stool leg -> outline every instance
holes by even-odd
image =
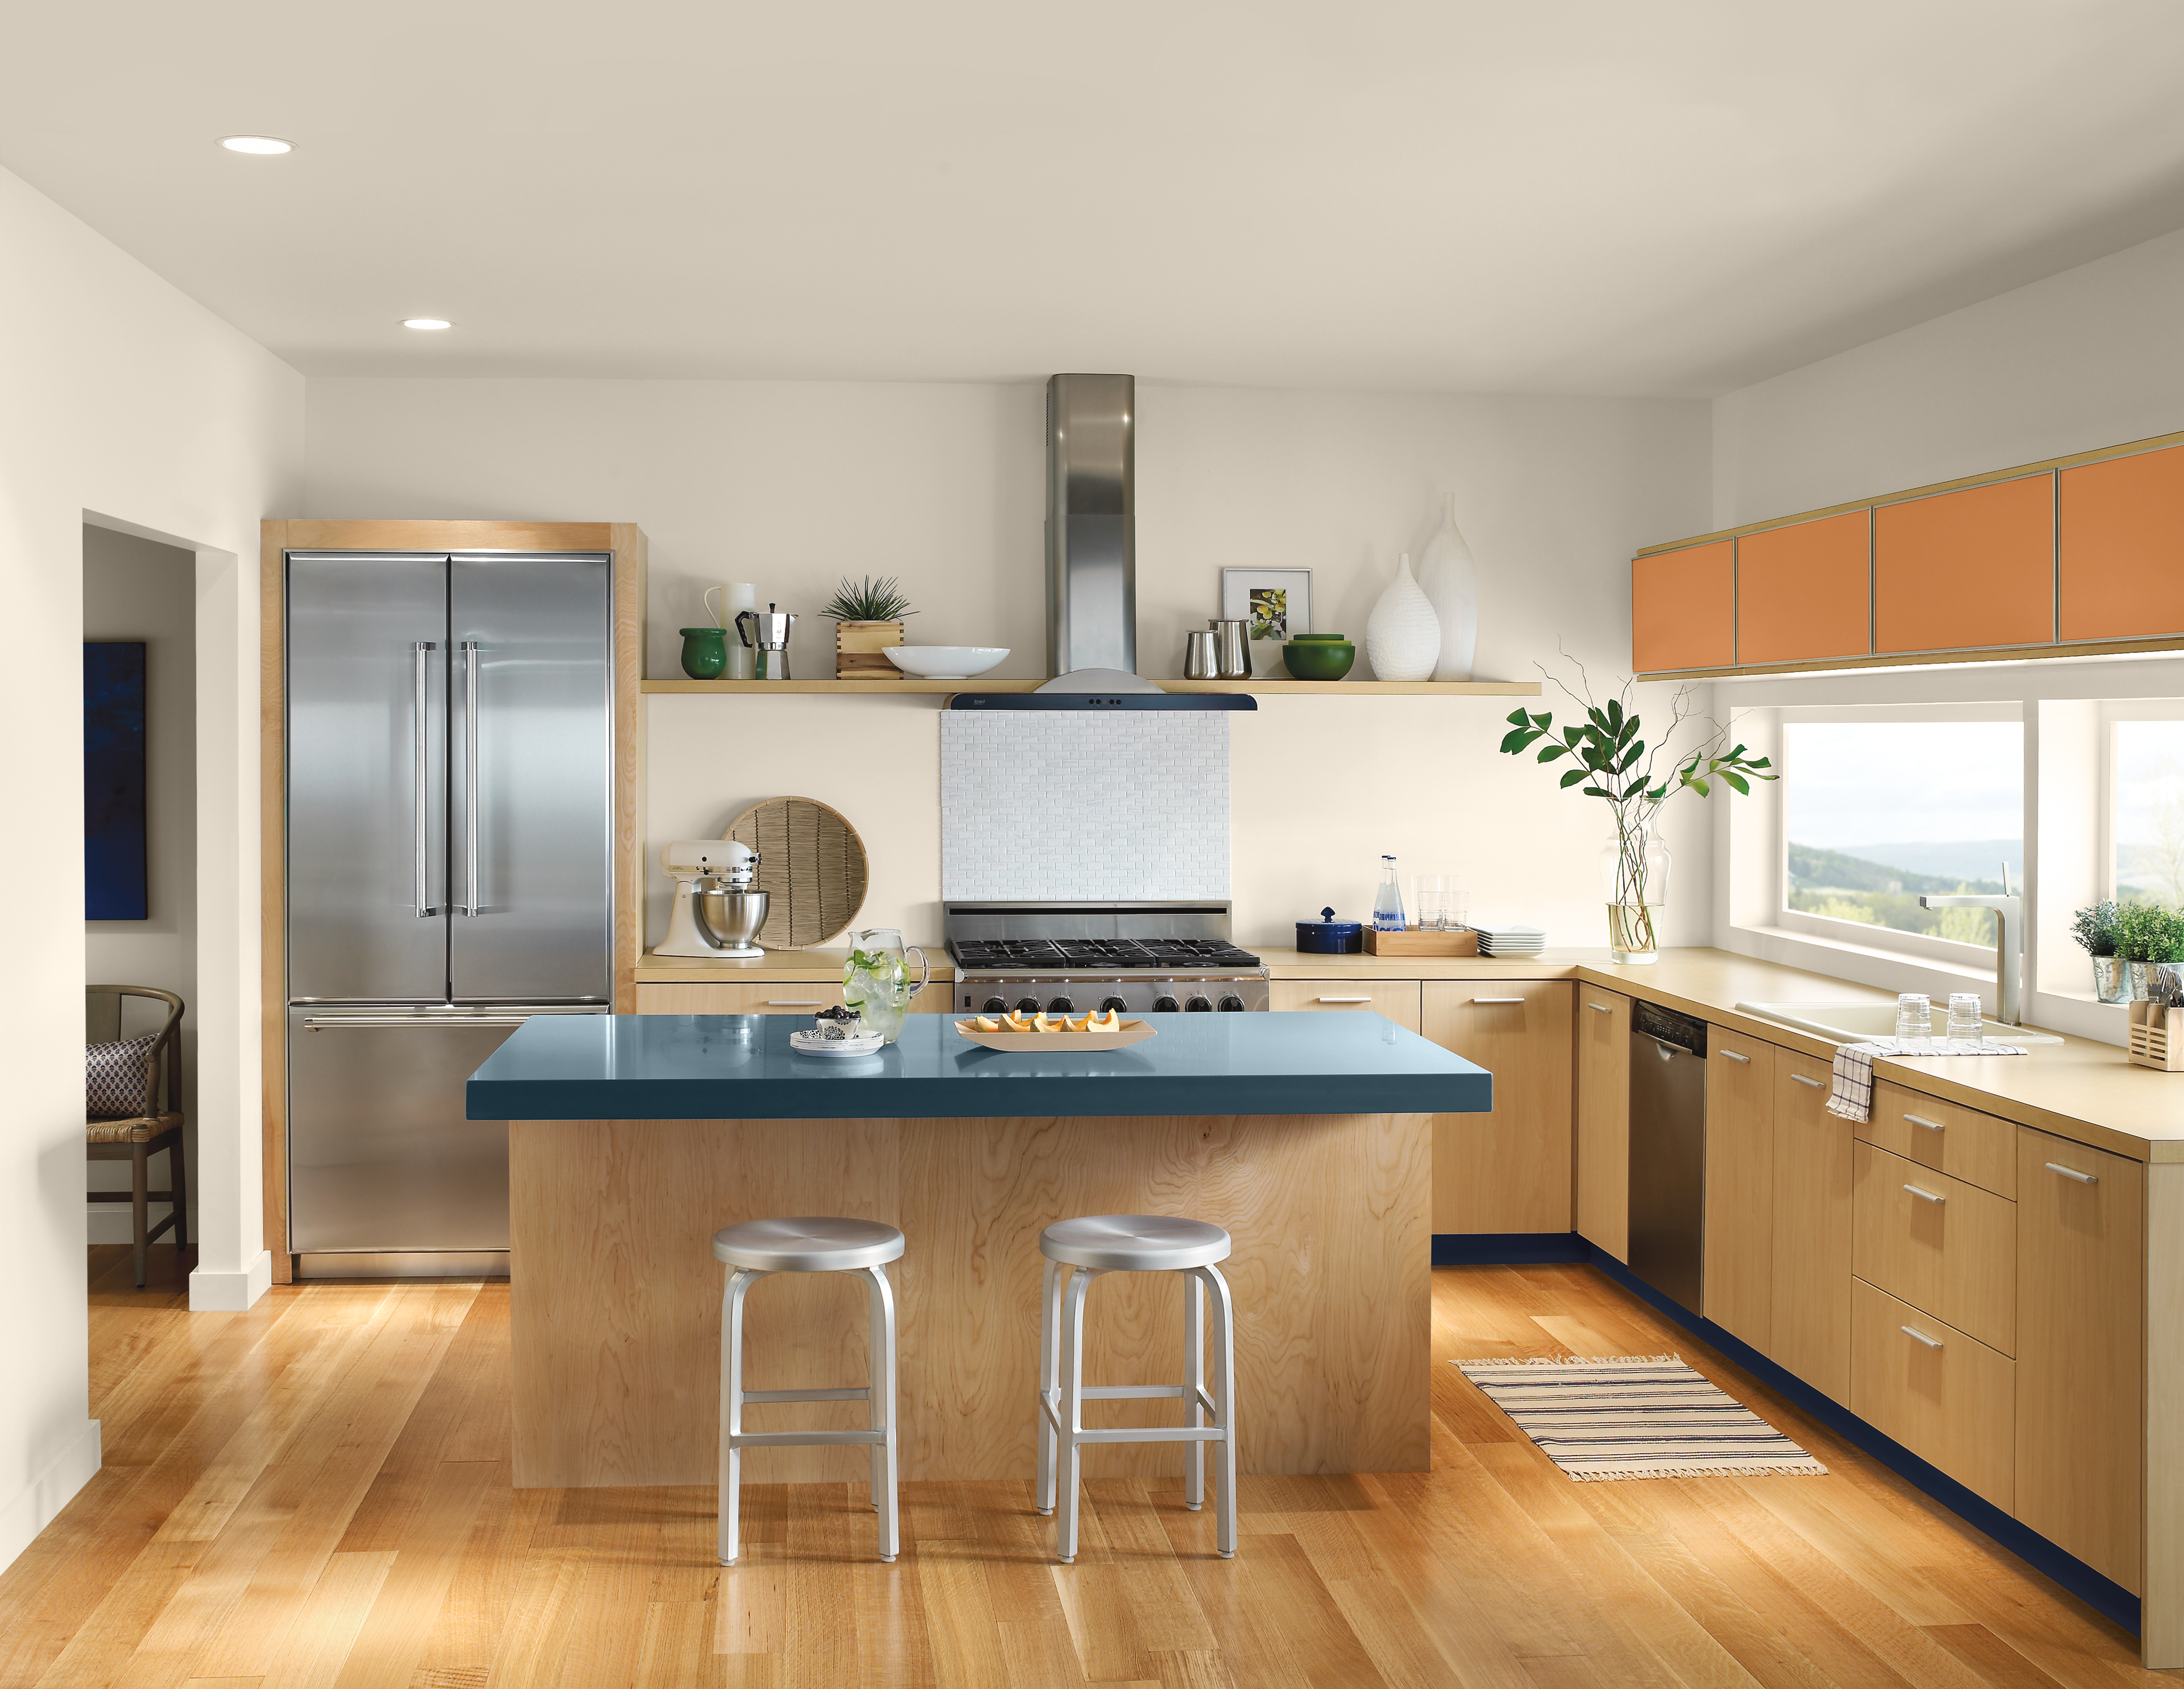
[[[188,1248],[187,1203],[187,1183],[182,1138],[179,1130],[168,1148],[170,1189],[173,1201],[172,1210],[175,1220],[174,1235],[178,1256]]]
[[[1080,1456],[1076,1434],[1082,1428],[1083,1350],[1083,1312],[1086,1292],[1096,1270],[1074,1267],[1068,1285],[1061,1345],[1061,1431],[1057,1440],[1059,1458],[1056,1547],[1058,1558],[1063,1564],[1072,1564],[1077,1553],[1078,1518]]]
[[[872,1445],[872,1496],[878,1515],[878,1552],[883,1562],[894,1563],[899,1552],[898,1461],[896,1403],[894,1308],[890,1284],[883,1265],[866,1269],[871,1294],[870,1384],[872,1402],[872,1429],[884,1432],[884,1441]]]
[[[1061,1270],[1058,1263],[1050,1259],[1044,1261],[1041,1306],[1039,1377],[1040,1411],[1037,1413],[1038,1454],[1036,1507],[1040,1514],[1050,1514],[1054,1509],[1056,1437],[1045,1410],[1046,1404],[1057,1401],[1061,1330]]]
[[[1202,1428],[1206,1423],[1201,1393],[1204,1385],[1204,1339],[1202,1287],[1195,1273],[1183,1274],[1185,1301],[1186,1387],[1190,1392],[1186,1425],[1192,1430]],[[1195,1440],[1186,1442],[1185,1504],[1189,1510],[1201,1510],[1203,1502],[1204,1442]]]
[[[734,1441],[741,1434],[743,1321],[744,1298],[752,1283],[765,1274],[738,1268],[728,1271],[723,1294],[717,1554],[721,1564],[735,1565],[738,1554],[740,1452]]]
[[[148,1157],[145,1146],[136,1144],[132,1157],[132,1206],[135,1284],[137,1289],[144,1288],[147,1282]]]
[[[1215,1424],[1220,1430],[1217,1547],[1222,1558],[1233,1558],[1237,1549],[1236,1451],[1233,1303],[1224,1277],[1212,1265],[1195,1269],[1211,1299],[1215,1357]]]

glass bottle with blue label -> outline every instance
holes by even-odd
[[[1396,857],[1392,855],[1383,855],[1383,876],[1374,904],[1373,924],[1375,930],[1398,932],[1405,930],[1406,920],[1396,869]]]

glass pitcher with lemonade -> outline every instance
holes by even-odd
[[[896,1043],[912,1000],[929,980],[929,968],[921,948],[904,946],[899,929],[873,928],[849,934],[850,950],[842,979],[846,1006],[858,1012],[866,1028],[882,1032],[886,1044]],[[908,973],[910,956],[916,956],[919,976],[912,982]]]

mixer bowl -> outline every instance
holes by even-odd
[[[713,941],[723,949],[748,950],[753,947],[767,917],[771,894],[762,890],[738,890],[700,888],[693,893],[693,902],[699,925]]]

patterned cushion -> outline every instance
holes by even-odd
[[[155,1034],[138,1039],[86,1045],[86,1117],[96,1119],[131,1118],[150,1114],[153,1105],[148,1090],[150,1052],[157,1040]]]

